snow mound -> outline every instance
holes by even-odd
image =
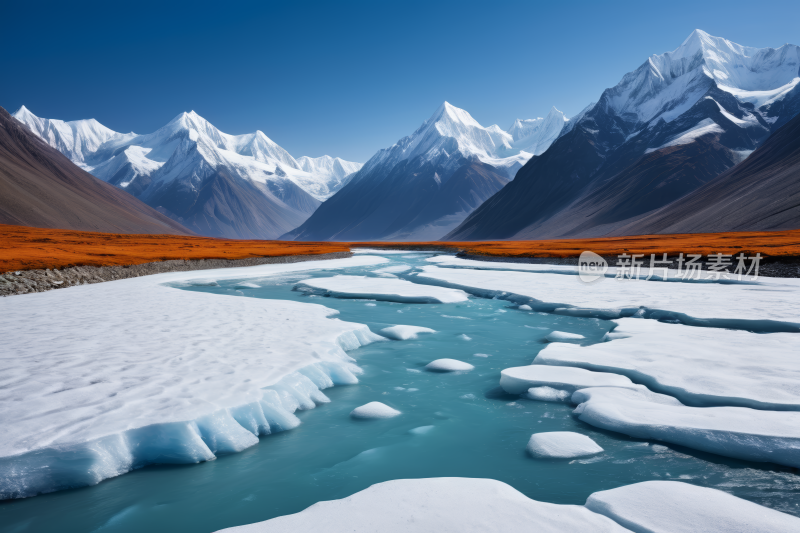
[[[773,510],[718,490],[700,487],[678,481],[647,481],[592,494],[586,501],[586,508],[599,514],[607,516],[632,531],[658,533],[688,533],[692,532],[715,533],[787,533],[800,531],[800,518]]]
[[[3,419],[0,447],[0,500],[96,484],[106,479],[152,463],[194,463],[241,450],[258,443],[257,437],[294,427],[300,422],[292,413],[329,401],[320,390],[339,384],[354,384],[360,370],[345,352],[380,339],[364,325],[329,319],[337,312],[322,306],[289,301],[240,298],[178,289],[163,285],[202,279],[238,279],[325,268],[374,265],[377,258],[360,258],[155,275],[0,299],[0,331],[4,357],[0,358],[0,409]],[[264,328],[264,324],[279,324],[280,328]]]
[[[453,359],[443,358],[428,363],[425,368],[430,371],[441,372],[469,371],[474,369],[475,367],[468,363]]]
[[[536,357],[535,362],[540,364],[575,366],[591,370],[619,373],[656,390],[675,396],[689,406],[738,406],[772,410],[800,410],[800,362],[797,333],[772,333],[768,335],[714,328],[702,328],[630,318],[617,320],[619,325],[609,336],[613,341],[584,347],[565,344],[549,344]]]
[[[404,340],[417,339],[420,333],[435,333],[436,331],[432,329],[424,327],[404,325],[397,325],[381,329],[381,334],[389,338],[396,340]]]
[[[552,366],[535,364],[527,366],[504,369],[501,373],[500,385],[508,394],[523,394],[533,387],[546,386],[570,392],[587,387],[620,387],[633,386],[632,382],[626,377],[617,374],[594,372],[578,368]]]
[[[571,396],[569,391],[557,389],[547,386],[537,387],[529,388],[526,397],[532,400],[540,401],[561,402],[569,401]]]
[[[319,502],[298,513],[280,517],[258,523],[226,529],[226,533],[263,533],[324,531],[328,533],[409,533],[454,532],[470,533],[528,531],[534,526],[537,533],[587,532],[596,533],[622,533],[628,531],[607,517],[594,513],[579,505],[561,505],[540,502],[530,499],[505,483],[488,479],[450,478],[432,478],[428,479],[402,479],[379,483],[343,499]]]
[[[582,335],[565,332],[557,331],[553,331],[546,336],[545,339],[550,342],[565,342],[577,340],[582,340],[586,338]]]
[[[605,451],[589,437],[578,433],[565,431],[552,432],[538,433],[532,435],[527,446],[527,450],[533,457],[540,458],[574,458],[590,456]]]
[[[669,402],[661,395],[644,396],[640,391],[605,387],[579,390],[573,394],[572,401],[581,403],[574,411],[580,420],[596,427],[621,433],[637,438],[658,440],[728,457],[760,462],[770,462],[800,468],[800,412],[782,411],[764,411],[738,407],[716,407],[698,408],[681,405],[675,400]]]
[[[404,303],[454,303],[468,300],[468,295],[461,290],[417,284],[405,280],[395,279],[376,278],[361,276],[338,275],[332,277],[307,279],[297,284],[296,288],[303,290],[318,291],[327,295],[342,298],[361,298]]]
[[[359,419],[382,419],[391,418],[402,414],[401,412],[390,407],[380,402],[374,401],[356,408],[351,413],[351,417]]]

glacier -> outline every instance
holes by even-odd
[[[260,277],[330,268],[379,265],[387,260],[378,257],[362,256],[346,259],[155,275],[0,299],[0,333],[5,347],[0,358],[0,401],[4,431],[0,441],[0,498],[18,498],[68,488],[90,485],[151,463],[193,463],[215,459],[218,454],[233,453],[257,444],[257,436],[293,428],[300,422],[293,413],[328,401],[321,390],[334,385],[355,383],[360,370],[345,352],[381,339],[366,326],[332,319],[336,312],[319,305],[280,300],[229,297],[182,290],[165,285],[234,278]]]

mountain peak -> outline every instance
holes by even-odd
[[[482,127],[468,112],[445,101],[436,111],[431,117],[428,122],[431,123],[441,123],[445,122],[452,123],[456,123],[461,125],[482,128]]]
[[[25,122],[25,119],[33,119],[38,118],[23,105],[15,112],[11,115],[19,121]]]

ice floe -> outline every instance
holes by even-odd
[[[299,423],[293,412],[328,400],[320,390],[335,384],[355,383],[358,369],[344,352],[380,339],[364,325],[330,319],[336,312],[323,306],[289,301],[241,298],[169,288],[164,283],[261,277],[290,272],[380,264],[386,260],[369,256],[346,259],[155,275],[0,299],[0,337],[4,346],[0,360],[0,408],[3,430],[0,440],[0,498],[22,497],[65,488],[89,485],[151,463],[203,461],[256,444],[257,436],[293,427]]]
[[[596,427],[621,433],[637,438],[657,440],[733,458],[762,462],[769,462],[800,468],[800,412],[788,411],[767,411],[738,407],[691,407],[682,405],[676,400],[667,396],[642,393],[641,389],[637,390],[609,387],[579,389],[572,396],[573,403],[580,403],[574,412],[580,420]]]
[[[473,365],[462,361],[446,358],[442,358],[428,363],[425,368],[430,371],[441,372],[469,371],[475,368]]]
[[[533,457],[540,458],[557,458],[562,459],[584,457],[593,455],[604,452],[603,448],[598,445],[589,437],[585,435],[573,432],[565,431],[557,431],[555,432],[546,432],[533,434],[529,440],[527,446],[527,450]]]
[[[564,332],[558,331],[554,331],[545,336],[546,340],[552,343],[555,342],[567,342],[581,340],[586,339],[583,335]]]
[[[556,389],[548,386],[541,386],[529,388],[525,395],[528,399],[540,401],[561,402],[565,402],[570,400],[572,393],[569,391],[560,389]]]
[[[572,366],[624,375],[657,391],[675,396],[685,404],[697,406],[741,406],[775,410],[800,410],[800,337],[795,333],[757,334],[745,331],[734,331],[715,328],[701,328],[641,319],[624,318],[617,321],[619,325],[612,333],[613,341],[584,347],[564,344],[551,344],[544,348],[535,359],[536,363]]]
[[[534,529],[537,533],[562,533],[566,531],[588,533],[622,533],[628,531],[609,518],[593,512],[580,505],[562,505],[546,503],[530,499],[507,484],[492,479],[446,478],[402,479],[379,483],[343,499],[319,502],[298,513],[271,519],[263,522],[226,529],[225,533],[262,533],[323,531],[327,533],[403,533],[456,532],[471,533],[527,531]]]
[[[417,339],[420,333],[435,333],[436,331],[430,328],[424,327],[405,325],[397,325],[389,327],[380,330],[382,335],[394,340],[406,340]]]
[[[388,267],[381,268],[373,271],[375,273],[384,273],[395,274],[405,272],[411,270],[411,266],[404,264],[397,265],[393,265]]]
[[[306,279],[296,285],[299,290],[318,291],[327,295],[342,298],[364,298],[403,303],[453,303],[465,301],[469,298],[466,293],[460,290],[413,283],[405,280],[379,278],[363,276],[338,275],[331,277]]]
[[[501,371],[500,385],[508,394],[522,394],[534,387],[546,386],[570,392],[587,387],[618,387],[633,386],[632,382],[626,377],[615,374],[589,371],[584,369],[568,367],[541,365],[537,364],[525,366],[509,368]]]
[[[679,481],[647,481],[591,494],[585,505],[589,510],[607,516],[632,531],[654,533],[787,533],[800,531],[800,519],[759,505],[718,490],[696,486]]]
[[[800,332],[800,279],[760,277],[756,284],[732,283],[728,284],[622,280],[609,279],[598,283],[585,284],[577,276],[504,270],[480,270],[425,266],[418,279],[469,291],[480,296],[505,298],[515,303],[531,305],[538,302],[539,310],[552,310],[560,314],[614,319],[632,315],[681,321],[691,325],[733,328],[763,331],[781,331]]]
[[[391,418],[402,414],[401,412],[381,402],[373,401],[352,410],[351,417],[359,419],[382,419]]]

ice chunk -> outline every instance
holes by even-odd
[[[410,430],[409,429],[409,433],[416,435],[422,435],[426,434],[436,427],[432,425],[428,425],[426,426],[422,426],[414,428]]]
[[[527,447],[527,451],[534,457],[539,458],[573,458],[590,456],[605,451],[588,436],[573,432],[563,431],[547,432],[533,434],[529,440]]]
[[[534,530],[538,533],[584,532],[589,533],[623,533],[628,531],[607,517],[594,513],[579,505],[561,505],[540,502],[530,499],[507,484],[492,479],[446,478],[400,479],[376,484],[362,491],[340,500],[318,502],[299,513],[280,517],[258,523],[226,529],[225,533],[262,533],[323,531],[327,533],[414,533],[447,532],[472,533],[529,531]]]
[[[636,438],[657,440],[729,457],[753,461],[771,462],[800,468],[800,412],[782,411],[764,411],[738,407],[716,407],[700,408],[681,405],[674,399],[670,402],[662,395],[644,396],[641,391],[612,388],[590,388],[575,392],[572,400],[582,402],[575,411],[580,420],[599,428],[619,432]]]
[[[382,329],[381,334],[389,338],[396,340],[404,340],[417,339],[420,333],[435,333],[436,331],[432,329],[424,327],[404,325],[397,325]]]
[[[623,317],[612,334],[618,337],[610,342],[584,347],[565,344],[550,344],[536,356],[535,363],[574,366],[592,370],[622,374],[655,390],[665,392],[680,399],[683,403],[696,406],[741,406],[772,410],[800,410],[800,362],[797,333],[757,334],[745,331],[734,331],[716,328],[703,328]]]
[[[443,372],[469,371],[475,368],[474,366],[468,363],[453,359],[443,358],[428,363],[425,368],[430,371]]]
[[[332,277],[307,279],[300,282],[296,285],[297,289],[316,291],[332,296],[342,298],[363,298],[404,303],[454,303],[468,300],[468,295],[460,290],[413,283],[405,280],[343,275],[338,275]]]
[[[527,366],[504,369],[501,373],[500,385],[508,394],[523,394],[533,387],[547,386],[571,392],[585,387],[633,386],[632,382],[626,377],[609,373],[594,372],[578,368],[552,366],[535,364]]]
[[[461,340],[470,341],[472,340],[472,338],[465,334],[462,334],[457,337],[461,339]]]
[[[356,408],[351,413],[351,417],[359,419],[380,419],[391,418],[400,415],[401,412],[392,408],[387,405],[376,401],[371,402]]]
[[[532,311],[532,309],[529,305],[525,304],[518,306],[519,311],[520,310],[525,311]]]
[[[261,286],[254,283],[248,282],[244,282],[242,283],[238,283],[233,287],[236,289],[252,289],[261,288]]]
[[[529,388],[526,397],[532,400],[558,402],[565,402],[570,400],[571,395],[570,391],[557,389],[547,386]]]
[[[621,525],[635,532],[668,533],[691,533],[695,532],[714,533],[787,533],[800,531],[800,518],[773,510],[715,489],[700,487],[677,481],[647,481],[591,494],[585,505],[588,509],[611,518]]]
[[[546,336],[545,339],[550,342],[566,342],[585,339],[586,338],[582,335],[565,332],[557,331],[553,331]]]

